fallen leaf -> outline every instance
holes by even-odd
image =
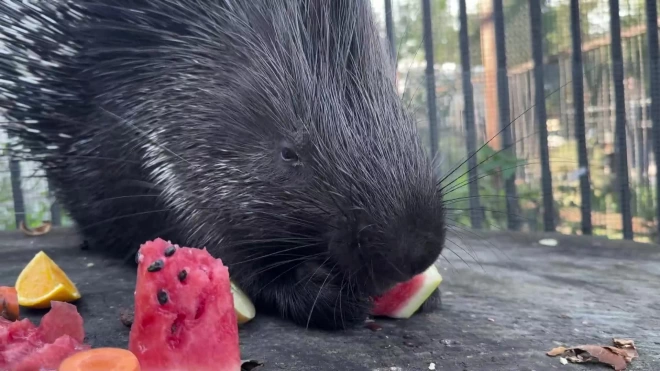
[[[24,221],[21,221],[19,228],[25,235],[30,236],[39,236],[47,234],[51,230],[52,224],[50,221],[43,221],[41,225],[33,229],[31,229],[26,226]]]
[[[264,365],[264,362],[260,361],[252,360],[243,360],[241,366],[241,371],[251,371],[256,369]]]
[[[635,358],[639,357],[639,355],[633,340],[627,339],[613,339],[613,343],[616,348],[625,351],[626,361],[631,362]]]
[[[120,313],[120,320],[125,327],[131,328],[134,321],[134,312],[133,310],[123,309]]]
[[[557,347],[553,349],[546,353],[549,356],[554,357],[565,353],[568,349],[564,347]]]
[[[616,371],[621,371],[625,370],[631,361],[639,356],[632,340],[617,339],[613,339],[614,346],[582,345],[568,348],[564,347],[556,347],[545,354],[552,357],[561,356],[560,361],[564,363],[564,359],[573,363],[577,363],[596,362],[609,365]]]

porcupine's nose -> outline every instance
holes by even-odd
[[[422,272],[436,261],[441,251],[442,247],[441,239],[436,232],[427,228],[437,228],[434,223],[430,224],[424,221],[415,219],[416,216],[394,220],[387,224],[380,224],[372,222],[364,211],[352,214],[353,219],[341,218],[337,229],[331,238],[329,248],[331,255],[343,268],[360,277],[377,290],[381,290],[391,286],[396,283],[405,281]]]

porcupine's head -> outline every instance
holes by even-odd
[[[139,129],[148,139],[141,148],[150,178],[164,189],[163,196],[189,234],[185,244],[206,247],[230,266],[232,277],[261,307],[272,308],[299,323],[336,328],[365,318],[369,298],[425,270],[438,258],[444,243],[445,224],[441,195],[431,163],[420,144],[413,119],[406,111],[395,89],[393,64],[375,27],[369,0],[227,0],[221,1],[163,0],[143,1],[78,0],[66,31],[76,52],[77,80],[93,103],[124,122],[126,130]]]
[[[442,199],[432,165],[419,140],[413,119],[406,111],[395,89],[391,60],[376,30],[368,1],[324,1],[282,2],[261,10],[263,18],[252,15],[249,21],[253,28],[240,33],[250,39],[237,49],[244,53],[243,64],[236,67],[235,101],[221,105],[236,109],[230,141],[223,149],[230,152],[213,157],[226,159],[236,172],[229,179],[236,179],[225,198],[231,205],[232,230],[227,244],[237,246],[221,256],[231,257],[229,263],[244,287],[257,296],[257,303],[271,304],[296,321],[326,327],[342,327],[348,322],[363,320],[368,298],[425,270],[438,258],[444,243],[445,226]],[[288,290],[297,291],[292,297]]]

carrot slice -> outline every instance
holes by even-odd
[[[76,353],[64,360],[59,366],[58,371],[140,371],[140,366],[137,357],[130,351],[125,349],[105,347],[93,349]]]
[[[19,317],[19,307],[17,293],[16,289],[14,287],[0,286],[0,316],[8,320],[13,321],[17,320]]]

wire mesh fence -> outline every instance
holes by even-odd
[[[420,135],[437,162],[443,185],[447,216],[453,228],[542,230],[651,241],[658,240],[658,173],[655,159],[660,155],[660,85],[657,0],[371,0],[397,65],[397,86],[404,101],[417,119]],[[24,219],[29,225],[52,219],[56,224],[72,224],[49,196],[47,182],[36,164],[12,161],[6,146],[0,157],[0,229],[13,229]],[[0,143],[11,142],[6,136],[0,138]]]

